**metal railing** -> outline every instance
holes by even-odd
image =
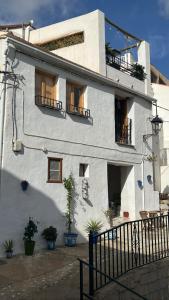
[[[62,103],[61,101],[57,101],[57,100],[42,96],[38,95],[36,95],[35,98],[35,103],[37,106],[46,107],[52,109],[59,110],[57,111],[62,110]]]
[[[67,106],[67,112],[71,114],[73,114],[84,117],[85,118],[90,118],[90,109],[87,109],[83,107],[76,106],[69,104]]]
[[[138,299],[149,300],[132,289],[121,283],[115,279],[111,277],[108,275],[104,274],[104,273],[97,270],[96,269],[95,267],[91,266],[86,262],[80,259],[78,259],[80,263],[80,300],[89,299],[89,300],[93,300],[93,295],[91,295],[90,290],[88,291],[84,289],[84,267],[87,267],[88,270],[96,271],[101,275],[105,277],[111,282],[113,282],[119,286],[124,290],[129,292],[131,295],[138,296],[134,299]],[[114,298],[115,297],[111,298],[114,299]],[[118,298],[121,299],[121,297]]]
[[[129,63],[126,61],[125,60],[124,56],[114,56],[109,53],[106,53],[106,64],[116,69],[128,74],[129,75],[134,77],[142,81],[146,78],[146,74],[143,72],[142,76],[133,70],[133,65]]]
[[[127,118],[126,121],[125,119],[126,124],[124,124],[120,122],[116,121],[115,124],[115,136],[116,142],[121,143],[119,144],[124,144],[131,145],[132,143],[132,119]]]
[[[92,296],[96,290],[100,289],[112,281],[112,278],[116,279],[129,271],[141,266],[160,260],[169,256],[169,214],[167,215],[161,215],[156,217],[127,222],[112,228],[102,233],[98,234],[93,238],[92,231],[89,235],[89,272],[88,276],[89,284],[89,295]]]

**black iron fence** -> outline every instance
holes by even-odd
[[[106,64],[129,75],[138,79],[142,81],[146,78],[146,74],[144,73],[144,69],[141,65],[137,64],[139,63],[131,64],[126,61],[124,56],[118,55],[120,56],[115,56],[110,53],[108,52],[110,51],[106,51]]]
[[[89,247],[88,278],[88,295],[90,296],[94,295],[95,291],[102,288],[113,280],[118,278],[129,271],[141,266],[151,263],[169,256],[169,214],[141,220],[138,220],[124,223],[99,234],[93,237],[92,231],[89,236]]]
[[[35,98],[35,103],[37,106],[46,107],[52,109],[58,110],[62,110],[62,103],[61,101],[57,101],[57,100],[42,96],[38,95],[36,95]]]
[[[86,108],[73,105],[69,104],[67,106],[67,111],[68,113],[78,115],[86,118],[90,118],[90,109],[86,109]]]
[[[115,134],[116,142],[123,144],[126,144],[131,145],[132,143],[132,119],[127,118],[125,121],[125,124],[124,124],[119,121],[119,123],[116,119],[115,126]]]

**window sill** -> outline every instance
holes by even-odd
[[[117,142],[115,142],[118,146],[122,146],[131,148],[135,149],[135,146],[133,144],[129,144]]]
[[[63,181],[59,181],[53,180],[53,181],[51,180],[47,180],[47,183],[63,183]]]
[[[89,115],[85,115],[85,114],[79,112],[75,112],[67,111],[68,114],[74,115],[87,119],[90,117]]]

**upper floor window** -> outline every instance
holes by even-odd
[[[45,106],[51,108],[57,109],[61,109],[62,107],[61,102],[56,100],[56,77],[50,74],[37,70],[36,69],[35,76],[35,103],[40,106]]]
[[[85,117],[90,117],[90,110],[85,108],[84,107],[84,87],[80,85],[73,83],[67,82],[66,89],[67,107],[67,112],[79,115]]]
[[[128,118],[128,117],[127,98],[121,98],[116,97],[115,102],[115,136],[116,142],[120,143],[121,144],[126,144],[131,145],[132,141],[131,139],[132,135],[132,120]]]

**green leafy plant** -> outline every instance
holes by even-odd
[[[13,246],[14,248],[13,241],[14,240],[6,240],[3,244],[3,246],[5,250],[5,252],[13,252]]]
[[[43,238],[47,241],[56,241],[57,237],[57,229],[54,227],[52,226],[48,226],[50,227],[44,229],[42,233]]]
[[[108,209],[104,211],[104,214],[107,219],[110,226],[111,227],[113,227],[113,219],[115,214],[114,213],[112,209],[113,208],[108,208]]]
[[[63,183],[64,181],[64,186],[67,191],[67,209],[65,214],[66,218],[66,223],[68,230],[69,233],[71,233],[73,220],[73,207],[72,203],[73,199],[73,195],[74,183],[72,175],[68,175],[70,176],[68,178],[64,178]]]
[[[145,77],[146,79],[146,74],[144,72],[144,67],[141,65],[137,63],[136,63],[132,65],[131,72],[131,76],[132,76],[142,81],[144,81]]]
[[[147,158],[148,161],[151,162],[156,161],[157,160],[157,156],[153,154],[152,155],[148,155]]]
[[[89,233],[91,232],[89,231],[95,232],[99,232],[103,226],[102,222],[98,220],[91,219],[90,221],[89,219],[89,221],[85,227],[86,232]]]
[[[28,241],[32,241],[33,238],[36,232],[37,233],[38,231],[37,226],[31,217],[30,219],[29,217],[29,220],[26,227],[25,228],[23,240]]]

